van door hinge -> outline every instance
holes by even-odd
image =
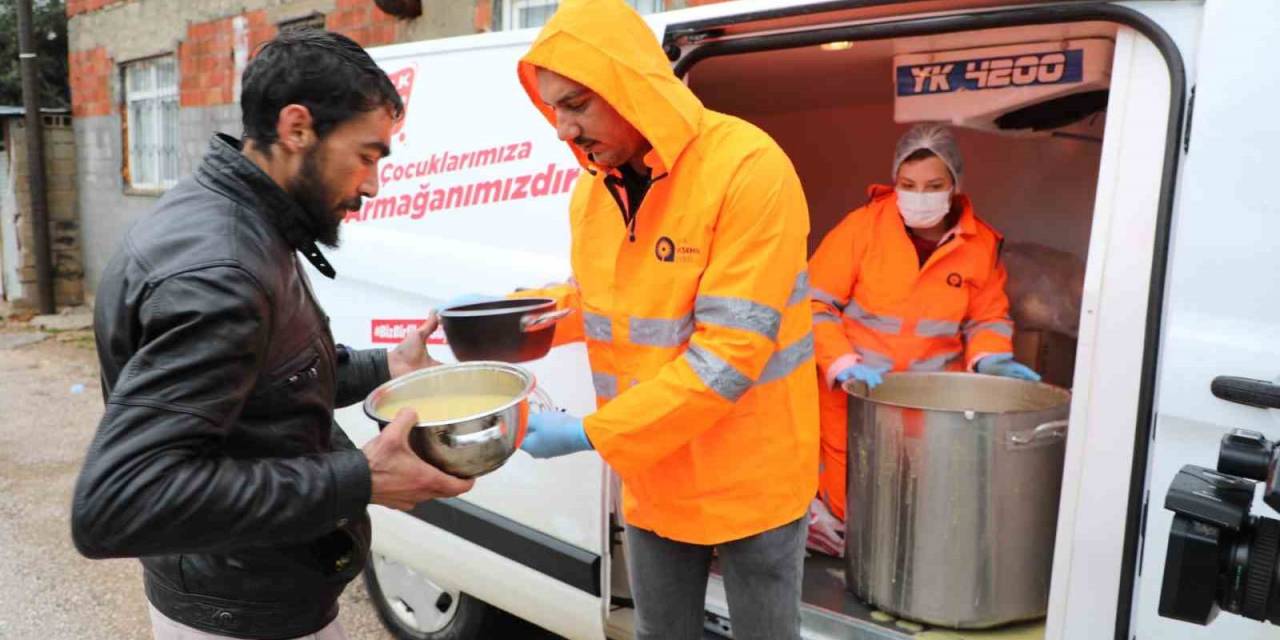
[[[1190,143],[1196,88],[1194,85],[1190,91],[1190,95],[1187,106],[1184,130],[1184,153],[1188,153]]]

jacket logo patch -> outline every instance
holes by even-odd
[[[684,264],[699,264],[702,259],[703,249],[687,244],[678,244],[669,237],[664,236],[659,238],[654,248],[655,255],[660,262],[676,262]]]
[[[675,243],[669,238],[664,236],[659,238],[655,246],[655,254],[658,260],[662,262],[674,262],[676,253],[676,248]]]
[[[963,284],[963,279],[961,275],[953,272],[948,275],[946,281],[948,285],[954,288],[961,288]]]

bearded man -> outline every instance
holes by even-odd
[[[315,245],[336,246],[342,217],[378,192],[377,165],[389,152],[390,131],[404,109],[395,88],[364,50],[341,34],[290,30],[265,45],[244,71],[241,100],[245,142],[218,134],[193,175],[168,191],[149,214],[130,229],[98,285],[95,330],[106,407],[74,490],[71,527],[74,543],[88,558],[140,557],[157,640],[201,638],[346,638],[336,620],[338,595],[366,564],[370,542],[369,503],[408,510],[421,501],[464,493],[473,483],[449,476],[419,460],[407,446],[407,432],[418,419],[407,409],[361,450],[351,445],[333,421],[334,408],[355,403],[385,380],[434,364],[425,352],[425,338],[436,326],[430,319],[394,350],[352,350],[336,344],[296,254],[301,253],[320,273],[332,278],[335,272]]]

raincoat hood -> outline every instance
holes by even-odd
[[[635,11],[621,0],[565,0],[518,64],[518,77],[533,103],[552,125],[557,125],[554,111],[540,99],[537,86],[536,69],[544,68],[582,84],[601,97],[644,136],[654,149],[645,162],[662,173],[670,169],[698,132],[704,109],[697,97],[674,75],[669,62],[652,30]],[[584,168],[594,168],[594,164],[577,146],[569,145]]]

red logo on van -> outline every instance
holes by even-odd
[[[372,319],[371,324],[371,342],[375,344],[397,344],[423,323],[424,319]],[[427,344],[440,345],[446,344],[443,332],[438,329],[427,339]]]
[[[395,87],[402,101],[404,109],[402,116],[395,124],[391,133],[393,136],[399,133],[405,124],[409,107],[411,94],[415,77],[415,68],[411,66],[399,70],[393,73],[387,75]]]

